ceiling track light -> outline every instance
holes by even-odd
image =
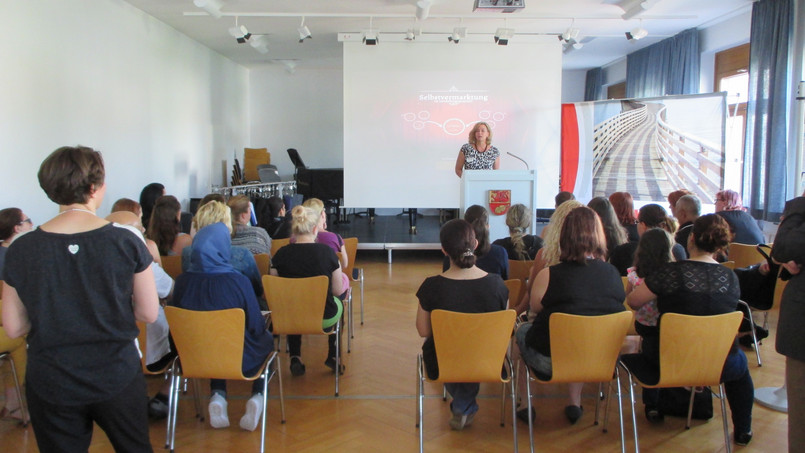
[[[642,39],[648,35],[648,31],[642,27],[642,18],[640,21],[640,25],[630,31],[625,32],[626,37],[629,41]]]
[[[428,18],[430,10],[434,0],[420,0],[416,2],[416,11],[415,16],[417,20],[422,21]]]
[[[455,27],[450,37],[448,37],[448,41],[455,43],[453,44],[458,44],[460,40],[466,38],[467,34],[467,27]]]
[[[220,18],[222,15],[221,9],[224,4],[219,0],[194,0],[193,2],[195,6],[202,9],[210,15],[216,19]]]
[[[229,34],[235,38],[237,42],[242,44],[247,42],[251,38],[251,34],[244,25],[238,25],[238,17],[235,17],[235,26],[229,28]]]
[[[370,17],[369,29],[365,31],[363,37],[362,42],[366,45],[377,45],[379,42],[379,31],[372,28],[372,17]]]
[[[415,40],[416,36],[415,32],[413,28],[411,28],[406,31],[404,40],[411,41]]]
[[[300,27],[296,28],[299,34],[299,43],[303,43],[305,39],[312,39],[312,36],[310,31],[308,27],[304,25],[305,19],[303,16],[301,22]]]
[[[657,4],[661,0],[621,0],[616,3],[616,5],[625,11],[621,16],[625,21],[643,13]]]
[[[514,29],[508,28],[498,28],[495,33],[494,38],[495,43],[499,45],[508,45],[509,41],[514,35]]]

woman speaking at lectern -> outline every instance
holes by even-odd
[[[459,153],[456,161],[455,170],[457,176],[461,177],[463,173],[464,169],[473,170],[484,170],[499,169],[500,165],[500,153],[498,149],[491,145],[492,134],[489,125],[484,122],[477,122],[469,132],[468,143],[462,146]]]

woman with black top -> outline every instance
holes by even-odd
[[[637,228],[639,241],[639,236],[649,229],[656,228],[661,228],[673,236],[676,230],[676,224],[674,220],[670,218],[664,208],[657,204],[646,204],[639,210]],[[613,264],[618,270],[621,276],[627,276],[627,270],[633,264],[635,252],[638,246],[638,241],[627,242],[615,248],[609,258],[609,262]],[[679,244],[674,243],[672,247],[672,253],[675,260],[680,261],[687,259],[687,254],[684,248]]]
[[[603,226],[607,245],[607,257],[610,256],[616,247],[627,242],[628,236],[626,229],[620,223],[611,202],[605,197],[594,197],[587,205],[598,214]]]
[[[660,316],[665,313],[676,313],[698,316],[716,315],[736,311],[740,293],[737,276],[728,268],[715,261],[713,255],[722,251],[729,245],[731,234],[727,222],[715,213],[700,217],[695,221],[688,242],[690,259],[666,264],[646,277],[643,285],[637,287],[628,295],[629,306],[639,307],[655,298]],[[747,366],[747,360],[742,350],[734,343],[724,365],[722,376],[732,415],[735,444],[747,445],[752,437],[751,425],[754,390],[752,379]],[[659,393],[654,389],[643,389],[643,398],[647,417],[652,421],[662,421],[662,415],[657,408]],[[659,367],[659,344],[644,345],[642,354]],[[643,342],[654,341],[659,342],[659,337],[646,337]],[[658,325],[662,328],[662,317]]]
[[[640,238],[637,229],[637,221],[635,217],[635,212],[633,198],[629,192],[614,192],[608,197],[613,207],[620,223],[626,229],[628,241],[636,241]]]
[[[493,245],[502,246],[506,251],[509,260],[533,260],[536,256],[537,252],[542,248],[543,242],[542,238],[533,235],[527,234],[528,229],[531,225],[531,215],[527,207],[522,204],[514,204],[509,209],[506,215],[506,224],[509,229],[510,237],[498,239],[493,242]]]
[[[507,252],[502,246],[490,244],[489,233],[488,215],[485,207],[478,205],[472,205],[465,211],[464,220],[472,225],[478,243],[477,247],[474,251],[476,258],[476,266],[484,271],[500,275],[503,280],[508,279],[508,275],[509,265]],[[445,256],[443,260],[443,271],[446,271],[450,266],[449,256]]]
[[[473,228],[467,221],[455,219],[445,223],[440,232],[440,240],[443,251],[450,261],[450,267],[439,275],[427,278],[416,292],[419,302],[416,320],[417,330],[421,337],[426,338],[422,348],[426,371],[430,379],[438,378],[438,368],[430,318],[430,311],[437,309],[466,313],[483,313],[507,309],[508,290],[499,275],[485,272],[476,266],[476,257],[474,253],[477,243]],[[453,398],[451,405],[452,417],[449,423],[453,429],[460,430],[471,423],[478,409],[475,399],[481,385],[477,383],[449,383],[444,386]]]

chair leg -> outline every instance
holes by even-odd
[[[607,383],[606,382],[607,390],[605,398],[606,398],[604,408],[604,419],[602,431],[607,434],[608,430],[608,424],[609,406],[611,398],[611,382]],[[596,409],[596,419],[595,424],[599,423],[598,422],[598,413]],[[620,391],[618,388],[617,395]],[[616,372],[617,375],[617,369]]]
[[[19,402],[23,426],[27,427],[29,419],[28,412],[26,406],[26,402],[22,395],[20,382],[18,377],[15,363],[13,359],[9,353],[5,358],[7,358],[10,364],[11,368],[11,372],[15,386],[16,395]]]
[[[630,397],[630,401],[632,408],[632,418],[633,428],[635,447],[635,453],[639,453],[639,444],[638,431],[636,419],[635,404],[634,388],[634,384],[632,378],[631,373],[626,369],[628,377],[628,381]]]
[[[351,286],[348,290],[349,293],[347,299],[349,313],[349,317],[348,332],[349,333],[348,340],[348,347],[347,352],[351,354],[351,341],[354,337],[354,331],[353,324],[354,326],[353,305],[353,298]]]
[[[510,376],[510,381],[509,383],[511,399],[512,417],[513,438],[514,450],[515,453],[518,453],[518,440],[517,429],[516,406],[515,380],[514,376]],[[512,370],[511,361],[509,361],[509,371],[511,375]],[[530,416],[530,409],[529,414]]]
[[[178,409],[179,392],[181,377],[178,373],[174,373],[174,384],[172,384],[173,392],[172,417],[170,417],[170,426],[169,430],[170,434],[169,448],[171,453],[174,453],[175,441],[176,422]]]
[[[176,368],[175,363],[173,366],[172,364],[169,378],[170,380],[168,404],[168,415],[166,423],[166,436],[165,447],[166,449],[170,447],[172,427],[176,425],[173,419],[175,415],[174,407],[176,406],[178,398],[177,399],[178,391],[177,382],[175,378]],[[178,360],[178,358],[173,361]]]
[[[727,417],[726,405],[724,392],[724,388],[723,384],[719,384],[719,397],[721,406],[724,437],[726,448],[727,453],[732,453],[731,442],[729,436],[729,431]]]
[[[360,313],[361,325],[365,324],[364,323],[364,273],[363,268],[359,269],[360,289],[361,298],[360,302],[361,306],[360,309]]]
[[[196,410],[196,416],[201,422],[205,422],[205,413],[201,403],[202,395],[199,380],[197,379],[193,379],[194,401],[195,406]]]
[[[335,332],[336,338],[335,343],[336,347],[335,368],[335,392],[334,396],[337,397],[339,396],[339,380],[341,369],[341,358],[340,354],[341,338],[341,319],[335,325]]]
[[[741,300],[737,303],[741,306],[745,307],[746,313],[748,313],[748,319],[750,326],[750,330],[756,355],[757,362],[759,367],[762,366],[761,357],[760,359],[759,343],[757,338],[754,320],[751,307],[745,302]]]
[[[528,418],[529,432],[530,452],[534,453],[534,442],[533,425],[532,402],[530,387],[531,378],[529,366],[525,365],[522,367],[525,371],[525,380],[526,392],[527,406]]]
[[[695,394],[696,389],[693,387],[691,387],[690,391],[689,406],[687,416],[685,429],[687,430],[690,429],[691,425],[692,413]]]
[[[280,356],[281,355],[277,354],[274,360],[275,372],[277,376],[278,380],[279,390],[279,394],[281,409],[281,423],[284,424],[286,423],[286,417],[284,399],[284,393],[283,388],[281,368]]]
[[[503,427],[505,426],[505,413],[506,391],[506,382],[502,383],[501,404],[500,426]]]
[[[262,373],[263,379],[263,406],[261,428],[261,440],[260,453],[265,453],[266,422],[266,416],[268,408],[267,405],[268,387],[268,383],[273,374],[270,370],[272,364],[268,363]],[[274,352],[275,358],[277,357],[276,352]]]
[[[618,400],[619,420],[620,430],[620,434],[622,449],[622,453],[626,453],[624,424],[623,411],[621,388],[620,374],[616,367],[615,373],[616,379],[616,393]],[[608,412],[608,410],[606,415],[605,413],[605,428]],[[607,409],[609,404],[609,397],[607,403]]]
[[[423,453],[424,449],[424,438],[423,431],[424,433],[423,414],[424,410],[423,406],[424,402],[424,382],[422,356],[420,353],[417,358],[418,372],[417,401],[417,425],[419,429],[419,449],[420,453]]]

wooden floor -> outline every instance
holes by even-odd
[[[340,398],[333,398],[333,375],[323,364],[326,352],[325,337],[304,337],[302,355],[307,367],[307,375],[293,378],[289,373],[287,354],[282,354],[287,423],[281,425],[276,381],[271,382],[267,426],[267,451],[318,452],[328,449],[341,452],[414,451],[418,448],[418,433],[415,427],[416,387],[415,357],[421,346],[414,324],[417,302],[414,294],[424,277],[438,273],[442,262],[439,254],[431,251],[401,251],[396,253],[393,265],[388,265],[383,251],[360,251],[356,262],[366,271],[365,326],[356,325],[351,354],[346,354],[346,371],[341,382]],[[593,452],[614,452],[620,450],[616,409],[611,411],[609,432],[605,434],[593,422],[595,386],[585,385],[583,418],[575,425],[569,425],[562,414],[567,391],[563,386],[535,386],[537,415],[535,434],[537,451],[548,452],[580,451]],[[499,425],[499,386],[482,386],[479,412],[472,426],[459,433],[449,430],[449,405],[441,400],[441,387],[426,386],[425,417],[425,447],[427,451],[456,451],[505,452],[512,450],[511,419],[507,416],[505,428]],[[231,428],[217,430],[195,419],[192,390],[180,400],[176,440],[177,450],[189,452],[242,452],[259,451],[260,431],[246,432],[239,429],[238,422],[249,394],[249,384],[230,382],[229,411]],[[695,422],[691,430],[684,430],[684,420],[670,417],[661,425],[649,425],[642,415],[642,405],[638,405],[638,421],[642,451],[669,452],[707,452],[724,451],[720,412],[715,400],[715,417],[708,422]],[[753,429],[755,436],[749,447],[735,447],[736,452],[786,451],[787,416],[755,404]],[[780,386],[783,382],[783,359],[773,349],[774,332],[761,347],[765,365],[757,367],[753,353],[748,354],[755,387]],[[32,428],[23,428],[8,419],[0,422],[0,452],[37,452]],[[164,447],[165,421],[151,423],[151,441],[156,452]],[[112,450],[104,434],[97,428],[90,452],[106,452]],[[527,425],[519,423],[518,443],[521,451],[528,451]],[[162,382],[157,377],[149,380],[149,393],[154,394]],[[205,412],[208,394],[206,382],[201,382]],[[627,449],[633,452],[634,446],[627,430]],[[625,398],[626,417],[632,413]],[[771,317],[772,327],[777,323],[775,311]]]

